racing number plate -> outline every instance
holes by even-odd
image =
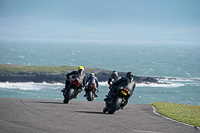
[[[127,95],[127,93],[123,90],[121,90],[121,93],[125,95]]]

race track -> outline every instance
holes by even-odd
[[[118,133],[122,132],[131,133],[195,133],[200,132],[200,130],[195,128],[191,126],[184,125],[184,124],[169,120],[161,116],[155,114],[151,105],[145,104],[129,104],[122,110],[116,111],[115,114],[104,114],[102,111],[104,106],[104,102],[71,101],[67,104],[63,104],[61,100],[34,99],[28,99],[6,98],[0,98],[0,132],[3,133],[13,132],[18,133],[26,132],[31,133],[42,133],[46,132],[51,133],[91,133],[111,133],[109,132]]]

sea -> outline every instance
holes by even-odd
[[[33,66],[73,66],[77,67],[81,65],[87,68],[96,68],[110,70],[114,70],[120,72],[133,72],[135,76],[154,77],[163,77],[159,80],[160,84],[152,83],[137,83],[133,94],[129,100],[129,103],[144,104],[149,104],[155,102],[164,102],[179,103],[191,105],[200,105],[200,44],[175,43],[129,43],[109,42],[87,41],[52,41],[36,40],[38,41],[30,40],[0,40],[0,64],[22,65]],[[41,99],[46,99],[63,100],[63,96],[60,90],[64,88],[65,77],[63,79],[63,83],[45,83],[47,82],[40,83],[28,82],[26,83],[0,82],[0,97],[18,98]],[[103,82],[99,82],[99,88],[98,97],[92,102],[104,102],[103,100],[109,91],[107,81]],[[87,101],[84,96],[85,92],[84,91],[78,95],[77,99],[72,99],[78,101]],[[124,75],[119,75],[123,77]]]

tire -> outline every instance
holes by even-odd
[[[72,96],[74,92],[74,89],[72,88],[70,88],[64,96],[64,98],[63,103],[68,104],[69,100],[72,99]]]
[[[92,91],[89,91],[87,94],[87,100],[89,101],[93,101],[94,99],[94,95]]]
[[[120,106],[122,101],[122,98],[117,97],[114,103],[112,104],[114,105],[110,105],[112,106],[108,108],[108,113],[110,114],[114,114],[114,112],[118,109],[119,109]]]

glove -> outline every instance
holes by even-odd
[[[69,78],[68,72],[66,75],[66,78]]]

